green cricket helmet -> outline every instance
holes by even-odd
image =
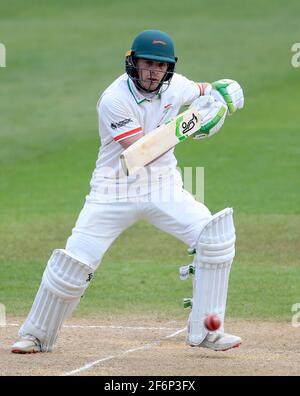
[[[125,66],[127,74],[139,89],[148,93],[160,93],[166,90],[169,85],[175,70],[175,66],[177,59],[174,54],[174,46],[172,40],[168,34],[159,30],[145,30],[137,35],[132,44],[131,50],[126,53]],[[169,63],[168,64],[168,68],[158,87],[153,92],[141,86],[138,70],[136,65],[137,59],[143,59]]]

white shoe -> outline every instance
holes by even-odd
[[[223,333],[219,331],[214,331],[216,332],[209,332],[204,340],[197,346],[207,348],[216,351],[226,351],[230,349],[238,347],[241,345],[242,341],[240,337],[234,335]]]
[[[41,346],[39,341],[36,337],[29,335],[25,335],[18,341],[13,344],[11,348],[11,352],[14,353],[25,354],[41,352]]]

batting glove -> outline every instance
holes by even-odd
[[[195,139],[202,139],[213,135],[218,132],[224,123],[227,112],[227,106],[220,101],[215,100],[213,96],[209,95],[205,95],[196,99],[190,106],[194,108],[199,112],[201,120],[201,128],[191,136]]]
[[[236,81],[229,79],[223,79],[213,82],[212,85],[213,89],[211,93],[217,100],[221,100],[223,103],[227,105],[228,109],[228,114],[230,115],[238,110],[244,108],[244,97],[243,90],[240,85]]]

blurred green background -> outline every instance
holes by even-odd
[[[189,140],[176,147],[179,166],[205,167],[205,203],[214,212],[228,206],[234,207],[237,232],[237,253],[231,274],[227,312],[230,317],[291,319],[291,306],[300,301],[300,139],[299,128],[300,70],[291,66],[292,44],[300,41],[300,4],[298,0],[232,1],[213,1],[188,0],[181,2],[166,0],[139,1],[135,0],[59,1],[11,0],[0,6],[0,40],[7,48],[7,67],[0,70],[0,302],[6,305],[8,315],[25,315],[30,308],[48,258],[54,248],[64,247],[87,194],[99,147],[96,103],[102,91],[124,71],[124,56],[138,32],[150,28],[166,31],[173,37],[179,59],[177,71],[196,81],[212,81],[226,77],[239,81],[245,92],[245,108],[228,119],[221,133],[206,141],[198,142]],[[182,309],[182,298],[191,295],[191,283],[178,281],[178,267],[189,262],[185,245],[144,222],[140,222],[125,232],[115,243],[106,255],[75,315],[150,313],[169,318],[185,318],[188,313]]]

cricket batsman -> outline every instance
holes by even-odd
[[[31,309],[19,332],[20,339],[12,345],[12,353],[31,353],[52,351],[62,325],[75,309],[88,286],[105,253],[120,234],[137,221],[143,219],[185,243],[194,255],[192,266],[181,268],[181,278],[191,272],[193,277],[193,296],[191,302],[192,307],[188,320],[186,343],[191,346],[202,347],[217,351],[230,349],[241,345],[241,338],[224,332],[224,324],[229,275],[235,252],[235,232],[232,208],[226,208],[214,214],[203,204],[195,200],[193,196],[183,188],[183,181],[176,167],[177,163],[173,148],[157,158],[138,172],[129,176],[125,174],[120,163],[120,156],[124,150],[156,128],[176,117],[183,106],[191,106],[198,111],[201,121],[201,128],[191,137],[198,139],[212,136],[220,130],[227,116],[242,108],[244,104],[243,90],[236,81],[225,79],[209,83],[197,83],[175,72],[176,58],[172,40],[167,33],[157,30],[146,30],[136,36],[125,58],[125,73],[115,80],[102,94],[97,104],[101,145],[95,169],[90,182],[91,188],[75,225],[64,249],[54,250],[45,268],[42,279]],[[211,314],[218,315],[221,325],[218,329],[208,329],[204,319]],[[164,193],[167,186],[170,193],[167,199]]]

